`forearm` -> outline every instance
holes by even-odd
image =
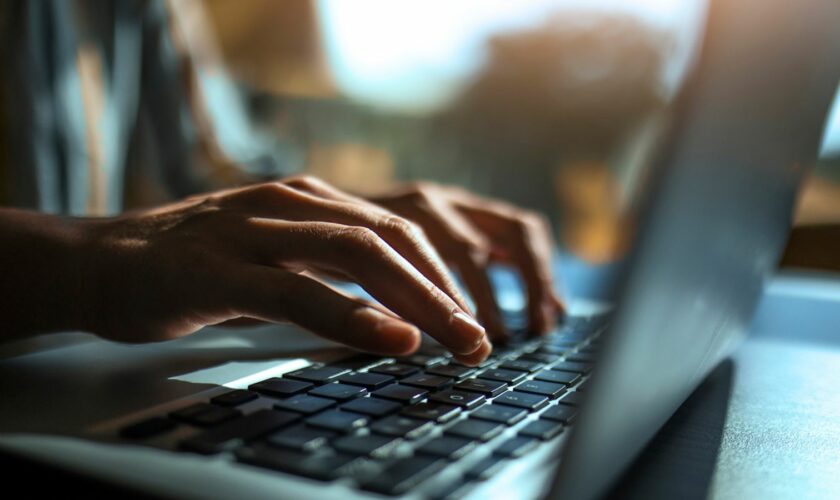
[[[86,329],[87,319],[91,305],[86,299],[89,286],[83,256],[83,228],[85,224],[82,220],[43,214],[24,210],[0,209],[0,317],[4,323],[0,330],[0,341],[8,340],[52,332]]]

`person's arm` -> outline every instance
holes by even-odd
[[[267,321],[289,321],[348,346],[385,355],[403,355],[415,351],[421,338],[418,327],[448,347],[461,361],[474,365],[492,351],[482,327],[475,321],[436,250],[416,225],[368,202],[315,194],[313,186],[326,189],[325,183],[304,177],[283,181],[218,192],[150,210],[127,213],[115,218],[71,219],[14,210],[0,210],[0,266],[4,339],[74,329],[89,331],[108,339],[129,342],[159,341],[181,337],[209,325],[245,318]],[[345,295],[322,282],[317,276],[337,277],[359,283],[383,305],[370,304]]]

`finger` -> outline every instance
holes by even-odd
[[[259,218],[250,218],[247,243],[255,252],[253,256],[258,262],[273,265],[314,266],[318,268],[334,270],[350,277],[387,308],[419,327],[455,353],[470,354],[480,347],[485,331],[461,307],[429,280],[374,232],[368,228],[321,222],[293,222]]]
[[[363,200],[346,195],[322,182],[303,177],[306,181],[296,179],[295,184],[306,186],[306,190],[316,191],[322,195],[316,195],[306,191],[300,191],[288,186],[267,184],[256,189],[251,201],[260,205],[264,214],[273,216],[280,212],[286,220],[310,221],[314,220],[368,228],[374,231],[427,278],[459,305],[465,312],[470,310],[443,261],[420,228],[408,221],[390,212]]]
[[[486,234],[494,245],[500,249],[495,256],[508,262],[517,268],[525,284],[528,297],[528,313],[530,329],[539,332],[546,332],[552,329],[562,308],[558,306],[551,269],[552,249],[552,240],[548,226],[543,217],[516,209],[503,203],[478,201],[470,196],[467,203],[461,202],[458,207],[480,229]]]
[[[487,358],[492,353],[492,345],[486,338],[480,347],[473,353],[466,355],[454,355],[454,358],[461,363],[470,366],[477,366]]]
[[[385,313],[361,301],[350,298],[309,277],[269,267],[245,264],[237,271],[239,286],[235,287],[232,299],[238,312],[245,316],[257,318],[267,321],[290,321],[321,336],[357,349],[388,356],[403,356],[414,352],[419,346],[421,338],[420,332],[415,326]]]

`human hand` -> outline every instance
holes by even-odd
[[[478,317],[494,341],[504,339],[507,334],[487,273],[487,265],[492,262],[508,263],[519,271],[527,289],[529,329],[541,334],[550,331],[556,323],[557,315],[563,312],[562,301],[556,296],[552,275],[551,257],[553,244],[549,225],[543,216],[498,200],[484,198],[459,188],[419,182],[393,194],[372,198],[373,201],[420,225],[443,258],[457,270],[477,306]]]
[[[486,358],[492,349],[481,326],[476,323],[440,257],[423,232],[413,223],[367,201],[347,195],[321,181],[305,176],[282,181],[234,189],[194,197],[155,209],[128,213],[117,217],[86,222],[82,237],[94,307],[85,322],[86,329],[106,338],[136,342],[177,338],[209,325],[245,318],[273,321],[290,321],[323,336],[356,348],[385,355],[404,355],[414,351],[420,343],[419,327],[453,352],[458,360],[473,365]],[[346,296],[314,278],[320,274],[360,283],[383,307]]]

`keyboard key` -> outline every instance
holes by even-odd
[[[494,476],[506,465],[504,456],[491,455],[470,467],[465,473],[467,477],[473,480],[481,481],[486,480]]]
[[[236,450],[236,456],[239,461],[248,464],[272,469],[320,480],[331,480],[340,476],[342,467],[347,466],[354,461],[356,457],[344,454],[335,454],[331,455],[319,454],[313,455],[285,449],[274,448],[263,444],[258,444]]]
[[[585,363],[590,364],[594,363],[597,359],[596,354],[591,354],[580,352],[575,352],[577,353],[570,354],[566,356],[566,361],[571,362]]]
[[[404,407],[400,403],[383,399],[365,397],[354,399],[340,406],[342,410],[355,412],[377,418],[382,417],[396,412]]]
[[[558,403],[565,405],[575,406],[579,406],[581,402],[582,398],[582,393],[576,392],[577,391],[566,392],[566,394],[558,400]]]
[[[429,390],[441,390],[453,384],[454,380],[451,378],[423,373],[419,373],[405,378],[400,381],[401,384],[409,385],[423,388]]]
[[[528,380],[516,386],[516,390],[530,393],[543,395],[553,399],[555,399],[561,395],[566,391],[566,385],[543,381],[535,380]]]
[[[393,400],[407,404],[413,404],[422,400],[428,392],[422,389],[396,384],[390,385],[371,393],[375,397]]]
[[[307,427],[303,425],[297,425],[272,434],[266,438],[266,442],[272,446],[306,452],[312,452],[326,445],[330,439],[336,438],[339,434],[335,432],[326,430]]]
[[[285,398],[301,393],[313,388],[313,384],[301,381],[280,379],[275,377],[250,385],[249,389],[269,396]]]
[[[460,407],[434,402],[426,402],[406,407],[401,413],[403,415],[424,420],[432,420],[441,423],[447,422],[458,416],[462,411]]]
[[[525,437],[514,437],[500,444],[493,452],[494,454],[510,458],[518,458],[523,456],[537,447],[539,443],[537,440]]]
[[[336,410],[329,410],[310,417],[306,419],[307,425],[343,433],[349,433],[356,429],[363,427],[368,424],[368,418],[362,415],[355,413]]]
[[[436,473],[445,465],[445,461],[433,457],[423,456],[416,456],[400,460],[389,467],[371,481],[363,485],[364,488],[375,492],[390,495],[397,495],[405,493]]]
[[[385,360],[380,356],[372,355],[363,353],[359,353],[349,357],[329,364],[329,366],[352,370],[360,370],[372,367],[373,366],[381,363]]]
[[[562,355],[569,351],[573,349],[575,344],[565,346],[545,345],[539,348],[538,352],[557,356]]]
[[[529,410],[530,411],[536,411],[541,409],[548,405],[549,401],[547,397],[537,394],[533,394],[517,391],[510,391],[501,395],[494,399],[493,403],[517,407]]]
[[[490,380],[471,378],[462,381],[455,385],[455,389],[481,393],[488,397],[494,397],[500,394],[506,390],[507,386],[505,382]]]
[[[258,398],[258,394],[252,391],[241,389],[236,389],[222,394],[211,399],[212,403],[222,406],[233,407],[240,405]]]
[[[537,420],[526,425],[519,431],[519,435],[529,437],[536,438],[542,440],[548,440],[558,435],[563,431],[564,427],[562,424],[546,420]]]
[[[520,382],[526,378],[526,373],[518,371],[509,370],[498,368],[490,369],[483,372],[478,375],[479,378],[500,381],[512,384]]]
[[[513,425],[524,419],[527,415],[528,411],[524,409],[515,407],[491,404],[485,405],[471,413],[469,417],[501,423],[508,425]]]
[[[356,435],[342,437],[337,439],[332,443],[332,447],[338,451],[352,455],[363,456],[369,456],[375,458],[385,458],[390,455],[394,447],[400,443],[400,439],[388,436],[372,435]]]
[[[290,424],[298,420],[300,416],[294,413],[264,409],[208,430],[182,441],[180,445],[183,449],[204,454],[213,454],[232,449],[244,442],[251,440]]]
[[[473,440],[487,441],[499,435],[505,428],[505,426],[494,422],[484,421],[471,419],[467,419],[456,423],[446,431],[447,434],[461,437]]]
[[[446,436],[441,436],[426,443],[417,449],[417,453],[443,458],[450,460],[456,460],[462,457],[471,451],[476,447],[475,441],[458,437]]]
[[[522,371],[532,373],[538,370],[543,367],[543,363],[538,362],[529,360],[516,359],[506,361],[500,365],[500,368],[512,370],[517,371]]]
[[[396,380],[394,377],[387,375],[372,373],[354,373],[342,376],[337,380],[341,383],[364,387],[368,390],[372,391],[392,383]]]
[[[204,427],[216,425],[241,416],[241,412],[237,410],[218,406],[206,403],[197,403],[185,408],[170,413],[170,417],[195,425]]]
[[[577,414],[577,410],[574,406],[560,405],[559,404],[549,408],[539,416],[542,419],[547,419],[557,421],[566,424],[572,423]]]
[[[410,440],[420,437],[432,429],[434,425],[432,422],[394,415],[375,422],[370,427],[370,431],[377,433],[397,437],[403,437]]]
[[[278,402],[274,405],[276,409],[292,411],[308,415],[314,414],[334,406],[336,404],[334,400],[306,395],[301,394]]]
[[[445,362],[446,358],[440,355],[428,354],[415,354],[405,358],[399,358],[399,362],[424,368],[428,368]]]
[[[451,405],[453,405],[468,409],[476,408],[485,402],[485,397],[479,394],[449,389],[435,393],[429,396],[429,400]]]
[[[593,363],[588,363],[574,362],[564,361],[552,367],[552,369],[556,370],[560,370],[579,373],[583,374],[587,374],[592,371]]]
[[[123,428],[120,432],[120,436],[130,439],[145,439],[168,432],[177,427],[177,423],[169,418],[157,416],[140,421]]]
[[[335,380],[344,374],[349,373],[348,369],[336,366],[326,366],[318,368],[306,368],[287,373],[283,375],[283,379],[290,379],[299,380],[316,384],[324,384]]]
[[[418,373],[420,369],[414,366],[398,363],[390,363],[386,364],[382,364],[370,369],[369,372],[378,373],[392,376],[398,378],[403,378]]]
[[[555,361],[559,359],[560,355],[537,352],[532,353],[526,353],[521,355],[518,359],[527,360],[531,360],[544,363],[550,363]]]
[[[345,401],[365,395],[367,392],[366,388],[340,383],[328,383],[310,391],[308,395],[333,399],[340,401]]]
[[[570,385],[580,379],[580,374],[564,371],[559,371],[551,369],[553,370],[545,370],[540,372],[535,375],[535,379],[555,383]]]
[[[437,365],[427,369],[427,373],[458,379],[466,377],[476,372],[476,369],[461,365],[451,364]]]

